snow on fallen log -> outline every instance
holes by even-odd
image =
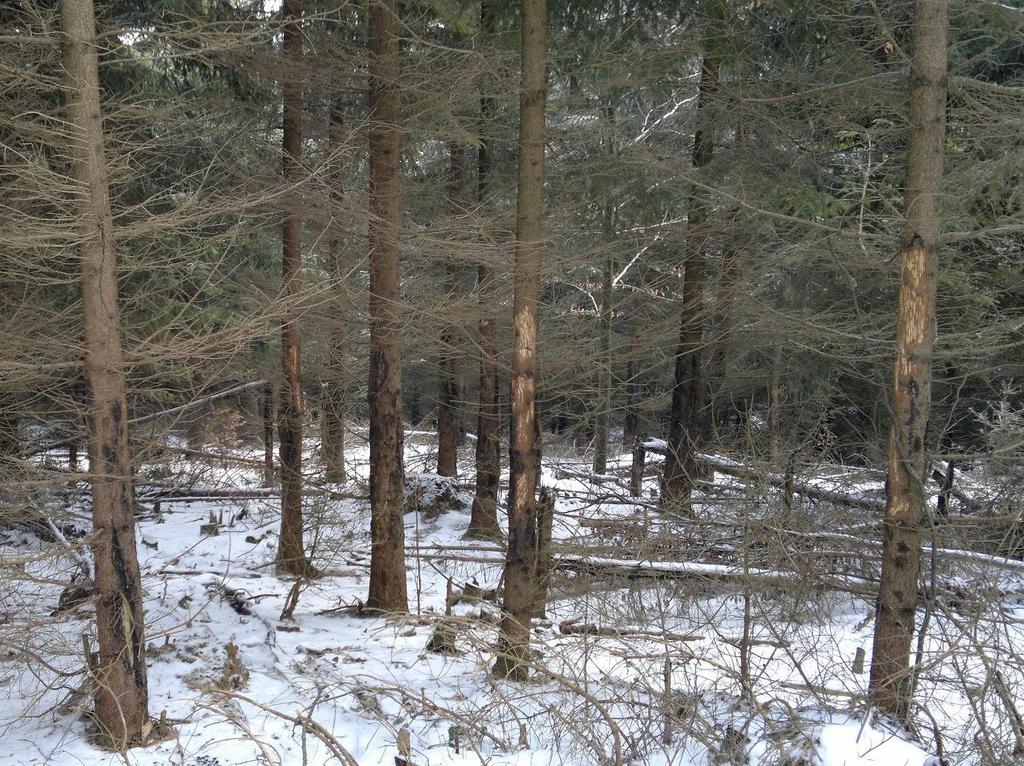
[[[664,631],[618,628],[586,623],[580,624],[576,621],[564,621],[559,624],[559,632],[563,635],[582,635],[629,638],[650,638],[669,641],[694,642],[706,640],[704,636],[696,634],[680,634]]]
[[[875,511],[884,511],[885,505],[884,499],[853,494],[820,486],[807,480],[766,471],[761,471],[739,462],[722,456],[698,452],[697,459],[710,465],[719,472],[749,481],[757,481],[810,498],[846,506]],[[662,439],[648,439],[643,442],[645,450],[664,455],[668,450],[668,444]]]

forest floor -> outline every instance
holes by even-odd
[[[585,457],[545,455],[543,484],[558,489],[554,529],[556,570],[545,617],[535,622],[536,669],[527,683],[500,682],[489,675],[499,611],[493,600],[464,597],[445,616],[449,579],[456,596],[470,584],[486,591],[499,585],[503,556],[500,543],[464,541],[471,494],[464,483],[463,507],[430,519],[407,513],[409,616],[357,617],[350,608],[366,597],[368,577],[367,447],[353,434],[348,459],[352,482],[323,486],[306,501],[313,557],[326,576],[301,585],[292,617],[281,617],[294,582],[274,575],[278,514],[276,497],[197,498],[212,489],[240,493],[260,486],[255,451],[225,450],[224,461],[183,458],[140,472],[143,505],[152,509],[154,476],[189,476],[184,497],[166,498],[139,523],[139,551],[145,586],[151,712],[172,724],[174,737],[123,756],[97,751],[85,737],[82,642],[92,610],[87,604],[52,614],[76,562],[56,545],[19,529],[0,532],[0,556],[19,577],[1,599],[0,765],[130,764],[164,766],[318,765],[338,762],[393,765],[401,751],[415,766],[582,764],[861,766],[936,765],[937,732],[950,763],[974,762],[985,747],[997,752],[1010,705],[1021,695],[1024,610],[1012,594],[1023,575],[1010,565],[996,570],[949,572],[942,585],[974,596],[995,583],[1005,596],[998,604],[932,610],[916,696],[933,726],[920,731],[921,745],[895,735],[865,702],[872,627],[871,562],[837,547],[839,537],[801,549],[764,543],[766,506],[736,480],[719,474],[705,488],[699,515],[720,527],[660,516],[647,502],[629,499],[620,479],[594,483]],[[431,436],[418,433],[407,444],[407,473],[427,472],[433,451]],[[457,654],[436,654],[425,649],[439,624],[453,637]],[[66,512],[85,518],[80,498],[69,492]],[[628,472],[628,454],[613,459],[609,474]],[[638,577],[646,566],[663,566],[662,577]],[[984,689],[995,677],[1011,697]],[[740,663],[745,627],[750,648],[748,663]],[[877,477],[862,481],[863,492],[877,491]],[[200,533],[212,521],[218,535]]]

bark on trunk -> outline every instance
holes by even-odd
[[[322,384],[322,446],[325,468],[325,477],[328,482],[343,483],[347,482],[347,471],[345,461],[345,408],[346,401],[344,383],[334,382]],[[338,352],[339,347],[336,341],[332,340],[332,354]]]
[[[552,569],[552,547],[553,519],[556,496],[553,490],[544,486],[540,491],[537,503],[537,528],[536,551],[536,587],[533,610],[533,616],[546,617],[546,608],[548,588]]]
[[[326,478],[330,482],[344,483],[347,479],[345,460],[345,425],[347,382],[347,371],[345,361],[345,328],[340,325],[332,329],[329,340],[326,376],[322,386],[322,446]],[[329,265],[335,318],[344,316],[345,299],[344,278],[345,243],[342,226],[338,224],[336,211],[330,239]],[[344,199],[343,175],[339,157],[343,141],[343,114],[339,105],[333,105],[330,111],[328,140],[337,165],[331,174],[330,181],[332,203],[339,208]]]
[[[504,578],[505,590],[497,660],[493,670],[497,676],[519,679],[526,677],[529,652],[529,635],[535,588],[536,492],[539,474],[539,456],[536,451],[536,374],[539,276],[543,243],[542,216],[543,201],[545,113],[546,0],[523,0],[522,59],[517,206],[517,233],[514,257],[514,292],[513,307],[514,351],[510,392],[512,411],[510,462],[509,536]]]
[[[408,611],[404,548],[403,491],[404,479],[403,446],[404,437],[401,408],[399,243],[400,201],[398,182],[400,154],[398,77],[399,73],[399,52],[397,34],[397,3],[393,0],[374,2],[369,13],[370,66],[369,91],[370,215],[368,233],[370,277],[370,355],[368,388],[370,419],[371,568],[367,608],[391,612]]]
[[[260,403],[263,423],[263,442],[264,450],[263,473],[263,486],[268,487],[273,486],[276,482],[276,475],[273,450],[274,446],[274,403],[273,384],[267,381],[264,385]]]
[[[770,460],[772,470],[780,470],[780,444],[781,436],[780,432],[781,384],[782,348],[780,344],[774,348],[769,385],[769,398],[768,421]]]
[[[497,498],[500,480],[500,419],[498,397],[497,341],[494,320],[494,305],[497,300],[495,275],[485,262],[478,266],[480,358],[478,425],[475,459],[476,485],[467,537],[497,538],[501,535],[497,514]],[[478,154],[478,203],[482,209],[487,205],[492,164],[491,133],[495,99],[485,94],[481,95],[480,106],[481,127]],[[482,42],[491,33],[492,19],[488,0],[482,0],[480,34]]]
[[[437,474],[444,476],[457,476],[457,453],[460,434],[459,411],[459,393],[456,343],[458,334],[450,319],[446,319],[444,329],[441,335],[441,355],[439,367],[438,396],[438,449]],[[465,212],[466,203],[465,196],[466,171],[465,164],[465,149],[454,142],[450,147],[450,173],[447,193],[449,212],[453,218]],[[457,296],[461,288],[460,269],[456,264],[446,264],[449,295]]]
[[[65,37],[64,60],[69,125],[74,134],[70,146],[81,241],[79,246],[84,322],[84,361],[87,392],[87,420],[92,502],[98,654],[89,659],[95,699],[95,721],[102,743],[120,749],[146,742],[153,728],[149,715],[141,582],[132,509],[131,464],[128,445],[126,389],[111,205],[105,161],[93,3],[89,0],[61,0],[61,20]]]
[[[613,397],[611,346],[612,339],[613,301],[613,284],[615,264],[612,242],[614,235],[614,207],[609,203],[604,214],[604,243],[608,250],[605,259],[602,281],[600,317],[600,336],[598,398],[594,429],[595,451],[593,465],[593,473],[601,475],[607,471],[609,428]]]
[[[670,420],[669,449],[664,468],[661,503],[663,509],[690,512],[690,497],[698,471],[695,456],[701,442],[706,394],[703,370],[703,352],[702,333],[705,256],[708,234],[707,207],[698,193],[692,193],[689,200],[688,226],[684,264],[680,337],[675,359],[675,371]],[[705,167],[712,160],[714,144],[713,100],[718,90],[719,66],[715,57],[706,53],[703,60],[698,99],[698,127],[694,135],[693,168]]]
[[[947,67],[948,0],[917,0],[913,30],[910,87],[910,109],[905,206],[906,225],[901,244],[900,299],[897,327],[888,477],[880,590],[876,616],[869,692],[878,709],[904,721],[908,717],[911,703],[910,655],[916,615],[921,553],[921,528],[925,510],[925,485],[929,463],[925,441],[930,405],[932,352],[935,334],[936,275],[940,226],[939,195],[942,188]]]
[[[644,439],[643,435],[638,435],[632,447],[632,458],[630,474],[630,496],[637,498],[642,496],[642,488],[646,459],[646,449],[643,443]]]
[[[715,308],[715,327],[716,336],[709,366],[710,387],[712,391],[711,409],[713,422],[717,425],[723,425],[730,419],[735,409],[734,402],[726,399],[726,388],[728,355],[732,342],[733,320],[739,263],[744,256],[744,245],[740,242],[733,242],[728,246],[723,254]]]
[[[643,382],[644,372],[643,346],[644,335],[649,329],[647,307],[648,302],[647,293],[646,267],[642,264],[637,264],[638,282],[633,298],[630,312],[631,326],[626,377],[626,410],[623,422],[623,435],[622,446],[631,449],[635,443],[640,426],[640,415],[639,410],[644,390]]]
[[[282,494],[280,533],[276,560],[278,572],[303,576],[313,574],[303,547],[302,482],[302,408],[300,343],[297,318],[291,313],[282,324],[281,345],[282,380],[278,417],[280,472]],[[284,30],[283,125],[283,176],[286,184],[293,185],[299,181],[301,144],[302,95],[298,69],[302,58],[301,0],[284,0],[283,11],[286,22]],[[295,311],[294,302],[301,293],[301,223],[293,204],[285,211],[282,226],[282,295],[290,313]]]

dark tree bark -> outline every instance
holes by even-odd
[[[102,743],[120,749],[146,742],[154,726],[149,716],[141,577],[137,556],[127,421],[126,386],[112,214],[104,151],[94,10],[92,0],[61,0],[61,21],[65,35],[64,50],[68,121],[73,137],[70,146],[80,237],[79,248],[84,327],[84,362],[87,391],[87,421],[92,503],[98,654],[89,660],[95,703],[94,718]]]
[[[457,453],[460,435],[457,336],[456,329],[450,318],[446,318],[440,341],[441,347],[438,388],[438,447],[437,474],[444,476],[457,476]],[[465,149],[454,143],[450,146],[450,167],[447,193],[449,213],[453,218],[464,213],[466,208],[465,189],[466,182]],[[449,293],[454,296],[461,291],[461,271],[457,264],[448,263],[446,268]]]
[[[704,429],[706,395],[703,366],[702,320],[704,312],[705,252],[709,232],[707,205],[696,191],[690,195],[683,279],[682,302],[679,343],[675,358],[675,367],[668,446],[662,482],[661,504],[663,509],[690,512],[690,497],[698,471],[696,456]],[[719,64],[716,58],[706,52],[703,59],[698,99],[698,126],[694,137],[693,168],[705,167],[712,160],[714,147],[713,101],[719,85]]]
[[[608,203],[605,208],[603,226],[604,241],[607,251],[603,268],[600,313],[600,325],[599,378],[596,416],[594,420],[594,437],[595,449],[593,465],[594,474],[606,474],[609,442],[609,428],[613,398],[612,354],[611,350],[612,332],[615,260],[612,242],[614,235],[614,209],[612,204]]]
[[[344,483],[347,479],[345,460],[345,425],[347,382],[347,371],[345,361],[345,328],[339,325],[332,329],[329,339],[325,379],[322,384],[322,447],[326,478],[330,482]],[[345,242],[341,226],[334,222],[330,236],[330,251],[328,257],[335,318],[343,316],[345,301],[344,278]],[[343,175],[339,155],[343,141],[343,114],[339,105],[333,105],[330,112],[328,141],[336,162],[329,179],[331,200],[339,208],[344,199]]]
[[[768,432],[769,436],[770,461],[773,470],[780,470],[780,444],[781,440],[780,423],[780,413],[782,397],[781,376],[782,360],[783,354],[781,345],[776,345],[773,353],[769,384]]]
[[[644,336],[649,327],[646,269],[643,264],[638,264],[638,283],[634,292],[629,313],[631,326],[625,384],[626,404],[623,426],[622,447],[633,449],[640,426],[640,404],[643,398],[644,360],[643,356]]]
[[[517,210],[517,232],[514,257],[514,287],[513,310],[514,348],[510,394],[512,408],[510,467],[509,535],[504,575],[505,589],[497,660],[493,672],[500,677],[523,679],[527,674],[531,617],[535,599],[536,493],[540,470],[536,426],[538,296],[543,234],[542,223],[544,167],[546,48],[546,0],[524,0],[522,24],[522,80],[521,84]]]
[[[278,417],[279,451],[282,497],[280,534],[276,559],[278,572],[309,577],[313,572],[303,547],[302,476],[302,407],[300,344],[297,318],[291,314],[282,323],[281,346],[282,379]],[[300,175],[301,127],[303,103],[301,84],[298,80],[302,54],[302,0],[285,0],[283,5],[285,70],[283,81],[283,176],[286,184],[296,184]],[[294,302],[301,293],[301,221],[292,205],[285,211],[282,226],[282,294],[290,313],[295,311]]]
[[[497,298],[495,277],[489,265],[482,261],[478,267],[480,358],[478,427],[475,459],[476,485],[467,537],[497,538],[501,535],[497,514],[497,497],[500,481],[500,437],[499,390],[497,360],[497,341],[494,320],[494,305]],[[480,103],[481,128],[478,155],[478,203],[482,207],[487,204],[492,163],[491,140],[489,134],[494,111],[494,99],[485,92]],[[491,33],[492,21],[488,0],[481,0],[481,42]]]
[[[260,401],[263,429],[264,462],[263,469],[263,485],[268,487],[274,485],[277,479],[274,460],[274,399],[273,384],[268,381],[264,384]]]
[[[726,401],[728,356],[732,342],[733,320],[739,264],[744,256],[745,243],[734,241],[728,245],[723,253],[714,314],[715,337],[709,365],[709,387],[712,391],[712,417],[715,423],[720,424],[729,419],[735,410],[733,402]]]
[[[537,503],[537,517],[536,568],[536,584],[533,611],[533,616],[540,617],[546,617],[547,594],[553,565],[551,546],[552,542],[554,508],[556,500],[555,492],[547,487],[543,487],[540,491]]]
[[[925,486],[930,468],[925,440],[930,407],[932,355],[935,335],[936,270],[939,252],[940,219],[939,198],[942,188],[946,112],[948,0],[918,0],[913,24],[910,87],[910,107],[904,211],[906,223],[901,242],[900,300],[897,325],[887,491],[880,590],[876,615],[869,692],[878,709],[905,721],[910,714],[912,679],[910,657],[918,599],[921,556],[921,528],[925,512]]]
[[[630,493],[631,497],[641,497],[642,493],[642,487],[646,461],[646,449],[643,444],[644,438],[642,434],[638,434],[632,448],[632,456],[630,476]]]
[[[369,98],[370,214],[368,234],[370,277],[370,357],[368,386],[370,419],[371,569],[367,607],[378,611],[403,612],[408,610],[404,544],[403,493],[404,478],[403,447],[404,437],[401,405],[400,336],[399,229],[400,218],[399,175],[400,148],[398,79],[399,73],[398,21],[396,0],[381,0],[372,4],[369,14],[370,66]]]

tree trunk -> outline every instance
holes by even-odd
[[[328,343],[326,380],[322,383],[322,447],[326,478],[330,482],[344,483],[347,479],[345,460],[345,425],[347,382],[347,371],[345,361],[345,329],[340,325],[332,329]],[[329,262],[334,314],[335,319],[343,317],[345,304],[344,271],[345,240],[335,211],[331,228]],[[332,203],[339,208],[344,198],[343,174],[337,157],[341,150],[343,139],[343,114],[339,105],[333,105],[330,112],[328,140],[335,162],[339,166],[334,167],[330,179],[330,191]]]
[[[263,423],[263,443],[264,449],[263,486],[270,487],[276,483],[276,475],[273,450],[274,444],[274,403],[273,384],[268,381],[264,385],[260,403]]]
[[[720,426],[730,420],[735,409],[734,402],[726,400],[726,389],[728,354],[732,342],[733,318],[735,303],[737,274],[740,261],[744,255],[742,242],[731,242],[723,254],[716,301],[714,326],[716,335],[709,366],[709,387],[712,392],[711,399],[712,421]]]
[[[112,215],[104,153],[94,10],[92,0],[61,0],[61,20],[65,36],[64,59],[69,126],[73,133],[70,149],[81,240],[79,246],[84,322],[84,359],[87,394],[87,420],[92,502],[98,656],[89,659],[95,699],[95,721],[102,743],[120,749],[146,742],[152,729],[148,706],[142,590],[132,509],[131,466],[128,443],[126,387]]]
[[[632,448],[632,456],[630,476],[630,496],[636,498],[641,497],[646,458],[646,449],[643,443],[644,439],[643,434],[638,434]]]
[[[705,271],[705,253],[708,235],[707,207],[698,193],[692,193],[689,200],[688,226],[684,264],[680,335],[675,360],[674,384],[670,419],[669,448],[664,467],[661,502],[663,509],[690,512],[690,497],[697,474],[696,456],[704,428],[703,423],[706,394],[702,359],[703,355],[702,330]],[[695,169],[708,165],[713,157],[714,139],[713,100],[718,90],[719,66],[715,56],[704,53],[698,99],[698,126],[694,136],[693,165]]]
[[[939,195],[942,190],[947,64],[948,0],[917,0],[913,30],[910,84],[910,107],[905,204],[906,225],[901,244],[900,297],[897,327],[887,491],[880,590],[876,615],[869,692],[878,709],[904,721],[909,716],[911,702],[910,654],[917,606],[921,551],[921,528],[925,510],[925,486],[929,464],[925,441],[930,406],[932,353],[935,335],[936,274],[940,231]]]
[[[373,4],[369,12],[370,68],[369,96],[370,210],[368,234],[370,278],[370,355],[368,388],[370,420],[371,569],[367,607],[377,610],[406,613],[407,607],[403,505],[404,481],[403,446],[404,438],[401,407],[399,241],[399,168],[400,154],[398,77],[399,73],[399,50],[396,29],[398,20],[396,0],[382,0]]]
[[[303,544],[302,479],[302,409],[300,341],[294,303],[301,293],[301,222],[292,205],[285,211],[282,227],[282,293],[289,315],[282,324],[281,347],[282,379],[278,417],[279,451],[282,496],[280,534],[276,559],[278,572],[303,576],[312,574],[311,566],[306,557]],[[299,181],[301,144],[302,94],[298,70],[302,56],[302,35],[301,28],[302,0],[284,0],[283,11],[286,22],[284,30],[283,125],[283,176],[286,184],[293,185]]]
[[[602,280],[600,315],[600,340],[598,398],[594,429],[595,451],[593,465],[594,473],[600,475],[606,472],[608,455],[609,427],[613,398],[612,367],[611,351],[613,310],[613,286],[615,263],[612,241],[614,234],[614,206],[609,202],[604,213],[604,244],[607,249]]]
[[[637,266],[639,282],[634,293],[629,314],[631,318],[631,327],[626,376],[626,410],[623,422],[623,433],[622,446],[632,449],[640,427],[640,415],[639,410],[644,390],[643,382],[644,374],[643,343],[644,335],[649,329],[647,310],[647,290],[646,269],[642,263]]]
[[[459,410],[459,391],[456,343],[457,333],[451,319],[446,317],[444,329],[441,335],[441,348],[438,389],[438,447],[437,474],[444,476],[457,476],[457,451],[460,435]],[[450,171],[448,189],[448,206],[452,219],[465,212],[465,186],[466,180],[465,149],[453,142],[450,147]],[[456,264],[448,263],[446,267],[450,295],[457,296],[461,289],[460,270]]]
[[[497,341],[494,323],[494,305],[497,299],[495,277],[490,267],[483,261],[478,268],[480,359],[478,427],[475,459],[476,485],[467,537],[497,538],[501,535],[497,514],[497,498],[500,480],[500,434],[499,393],[497,358]],[[492,154],[490,132],[494,109],[494,99],[485,92],[480,99],[481,132],[478,153],[478,203],[482,209],[487,203],[492,165]],[[490,34],[493,24],[488,0],[481,0],[481,41]]]
[[[546,616],[546,608],[548,588],[553,564],[551,550],[553,527],[553,519],[556,496],[553,490],[544,486],[540,491],[537,506],[536,562],[536,583],[534,603],[532,612],[533,616],[542,618]]]
[[[536,451],[536,375],[539,277],[543,242],[542,216],[543,202],[545,115],[546,0],[524,0],[522,26],[522,64],[517,205],[517,232],[514,256],[514,290],[513,309],[514,351],[510,391],[512,410],[510,461],[509,535],[504,578],[505,590],[497,660],[493,670],[497,676],[519,679],[525,678],[529,651],[529,634],[535,589],[536,493],[539,475],[539,456]]]
[[[336,381],[326,382],[321,386],[322,418],[322,446],[325,469],[325,477],[328,482],[343,483],[347,482],[347,473],[345,461],[345,391],[344,384]],[[337,353],[340,347],[336,340],[332,340],[331,354]]]
[[[782,345],[777,344],[773,352],[769,385],[769,394],[768,423],[770,458],[772,470],[780,470],[780,442],[781,438],[780,427],[781,387]]]

